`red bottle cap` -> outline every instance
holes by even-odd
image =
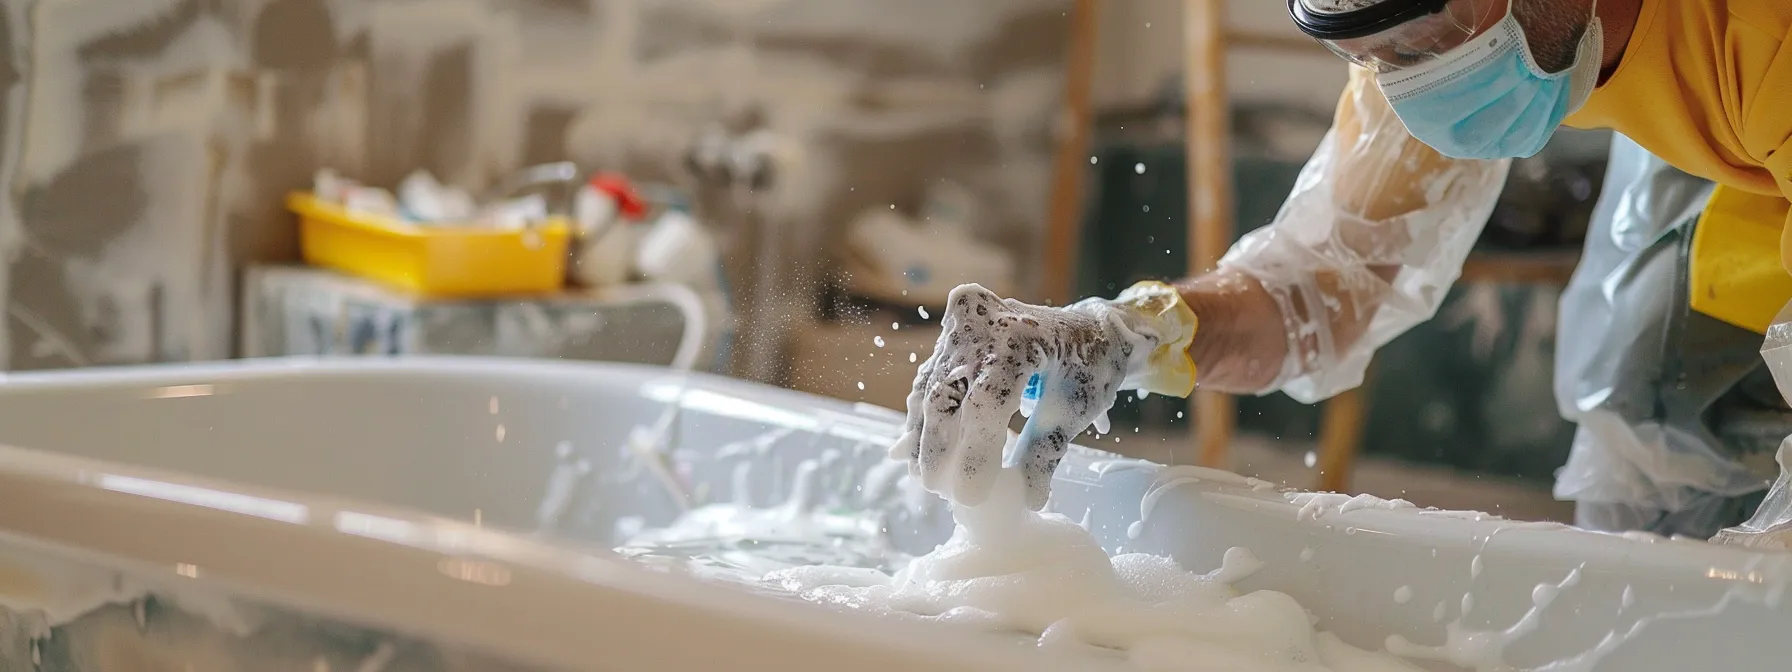
[[[648,208],[647,202],[635,189],[626,177],[616,173],[602,173],[592,177],[588,184],[592,187],[609,195],[616,201],[619,212],[628,220],[638,220],[646,215]]]

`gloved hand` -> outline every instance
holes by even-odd
[[[925,488],[958,504],[977,505],[986,499],[1000,467],[1008,423],[1027,397],[1031,413],[1020,437],[1017,456],[1025,478],[1029,507],[1040,510],[1049,496],[1050,479],[1072,439],[1095,422],[1098,432],[1106,432],[1106,414],[1122,389],[1184,397],[1193,390],[1197,370],[1187,350],[1196,332],[1197,318],[1175,289],[1160,282],[1141,282],[1112,300],[1090,298],[1064,308],[1035,306],[1000,297],[976,284],[962,285],[951,291],[935,351],[919,368],[907,405],[906,431],[891,449],[891,458],[907,460]]]

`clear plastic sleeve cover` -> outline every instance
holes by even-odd
[[[1780,474],[1751,519],[1739,526],[1725,531],[1716,538],[1723,542],[1755,547],[1792,550],[1792,471],[1787,470],[1792,464],[1792,436],[1779,445],[1777,457],[1780,468]],[[1762,347],[1762,354],[1783,397],[1792,401],[1792,303],[1788,303],[1778,315],[1769,329]]]
[[[1270,344],[1254,356],[1282,358],[1279,374],[1260,394],[1280,390],[1305,403],[1317,402],[1360,384],[1374,350],[1435,314],[1486,222],[1505,183],[1510,161],[1458,160],[1444,157],[1412,137],[1386,102],[1368,71],[1354,67],[1329,132],[1300,174],[1292,192],[1272,223],[1245,236],[1222,258],[1221,266],[1255,277],[1273,297],[1285,328],[1286,344]]]

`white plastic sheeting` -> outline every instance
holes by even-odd
[[[1457,160],[1444,157],[1411,136],[1379,92],[1369,72],[1354,68],[1330,131],[1298,179],[1292,193],[1272,223],[1245,236],[1222,258],[1221,267],[1241,271],[1260,282],[1273,298],[1286,331],[1286,343],[1256,342],[1245,356],[1282,363],[1277,376],[1258,393],[1282,391],[1305,403],[1317,402],[1359,384],[1375,350],[1436,313],[1495,206],[1510,167],[1510,161]]]

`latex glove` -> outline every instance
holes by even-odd
[[[1037,399],[1019,440],[1015,459],[1024,473],[1029,507],[1041,509],[1049,496],[1050,480],[1072,439],[1094,424],[1104,432],[1106,415],[1120,391],[1129,389],[1185,397],[1194,389],[1196,370],[1188,349],[1197,328],[1197,318],[1175,289],[1160,282],[1142,282],[1110,300],[1091,298],[1063,308],[1042,307],[1004,299],[976,284],[962,285],[950,292],[940,338],[931,356],[920,365],[907,405],[906,431],[891,449],[892,458],[905,460],[926,489],[960,505],[980,505],[987,497],[1000,467],[1008,423],[1028,395]]]

